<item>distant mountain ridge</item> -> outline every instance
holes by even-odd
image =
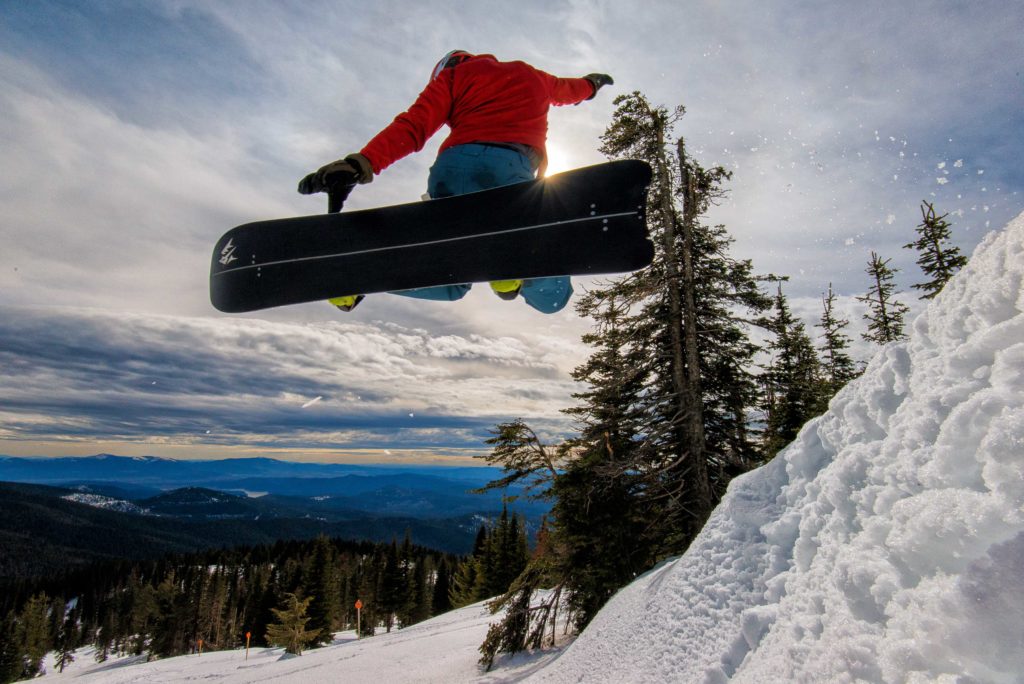
[[[491,467],[403,466],[302,463],[266,458],[242,458],[205,461],[178,460],[152,456],[130,457],[101,454],[95,456],[46,458],[0,457],[0,481],[62,486],[110,497],[127,499],[146,507],[149,503],[139,501],[165,491],[196,487],[249,496],[266,496],[278,506],[295,509],[299,518],[307,515],[335,517],[338,512],[425,518],[447,517],[487,511],[500,511],[506,497],[519,497],[511,508],[533,519],[546,513],[548,504],[524,499],[520,488],[478,494],[471,491],[500,476],[501,470]]]
[[[482,518],[477,514],[425,520],[399,516],[385,517],[358,511],[329,511],[319,516],[301,508],[289,509],[287,497],[279,501],[265,497],[254,499],[195,488],[178,490],[135,502],[144,513],[98,501],[101,496],[52,486],[0,482],[0,580],[55,574],[96,560],[155,558],[167,553],[179,553],[211,548],[272,543],[284,539],[309,539],[321,534],[354,540],[385,541],[403,537],[408,530],[415,544],[453,553],[468,553]],[[96,497],[90,504],[77,497]]]
[[[322,534],[354,540],[385,541],[410,533],[415,543],[442,551],[468,553],[481,522],[497,518],[508,498],[523,494],[521,488],[477,494],[471,491],[500,476],[500,469],[484,467],[391,466],[301,463],[262,458],[195,461],[100,454],[95,456],[47,458],[1,457],[0,466],[0,578],[55,572],[96,559],[141,558],[213,547],[268,543],[284,539],[306,539]],[[508,505],[510,511],[525,515],[527,529],[535,532],[548,504],[521,497]]]
[[[311,463],[281,460],[262,457],[207,460],[184,460],[153,456],[126,457],[108,454],[82,457],[22,457],[0,456],[0,480],[30,482],[43,484],[76,480],[115,481],[166,486],[185,486],[247,478],[324,478],[357,475],[370,476],[401,473],[442,478],[446,480],[464,480],[478,486],[499,474],[499,469],[486,466],[441,466]]]

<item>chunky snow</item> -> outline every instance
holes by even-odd
[[[737,479],[688,553],[651,571],[620,592],[564,653],[502,660],[493,673],[480,674],[475,661],[490,618],[480,605],[449,613],[406,630],[311,651],[297,659],[279,660],[280,648],[255,651],[247,662],[239,651],[175,658],[143,665],[74,663],[63,676],[83,676],[102,682],[151,682],[193,679],[296,682],[321,681],[438,682],[490,681],[581,682],[671,682],[710,684],[725,682],[1024,682],[1024,241],[1024,214],[1001,233],[990,235],[978,248],[970,263],[913,324],[909,342],[891,345],[878,353],[862,376],[834,399],[827,414],[807,424],[794,443],[767,466]]]
[[[619,593],[560,658],[536,677],[539,682],[845,682],[1024,682],[1024,222],[1022,214],[1001,233],[988,235],[968,265],[913,324],[909,342],[890,345],[875,356],[864,375],[835,397],[825,415],[806,425],[796,440],[770,464],[737,480],[687,554],[652,571]]]

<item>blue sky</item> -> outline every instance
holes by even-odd
[[[554,439],[572,428],[559,409],[569,406],[574,386],[568,374],[588,353],[578,339],[589,325],[570,311],[545,317],[477,288],[464,301],[448,305],[377,296],[346,317],[322,303],[226,317],[211,309],[206,290],[210,248],[222,232],[245,221],[321,212],[323,200],[295,194],[297,178],[328,161],[358,149],[416,97],[438,56],[455,47],[528,61],[559,76],[608,71],[617,82],[585,105],[551,110],[549,142],[553,166],[567,168],[600,162],[598,139],[611,117],[614,95],[640,89],[655,103],[688,108],[677,130],[704,165],[722,164],[734,172],[729,198],[711,214],[736,237],[734,256],[752,259],[758,271],[787,274],[794,305],[811,323],[819,316],[819,294],[832,282],[856,326],[861,313],[852,298],[868,287],[863,272],[871,249],[894,260],[903,289],[918,279],[913,253],[900,247],[912,239],[922,198],[951,213],[956,241],[968,254],[982,237],[1024,209],[1024,54],[1019,47],[1024,5],[1002,2],[516,2],[49,2],[0,3],[0,453],[23,455],[114,453],[204,457],[245,454],[318,459],[441,461],[482,452],[489,425],[522,415]],[[353,209],[417,200],[443,132],[423,152],[400,162],[352,196]]]

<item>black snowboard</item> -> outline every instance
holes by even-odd
[[[210,283],[211,302],[220,311],[236,313],[355,294],[365,294],[450,284],[563,275],[587,275],[632,271],[652,263],[653,247],[647,235],[645,219],[646,194],[652,171],[644,161],[624,160],[592,166],[532,181],[454,197],[368,210],[264,221],[240,225],[222,236],[213,253]]]

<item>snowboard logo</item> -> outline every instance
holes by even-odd
[[[221,258],[219,259],[219,263],[226,266],[238,259],[234,255],[236,247],[233,244],[233,237],[224,246],[221,251]]]

